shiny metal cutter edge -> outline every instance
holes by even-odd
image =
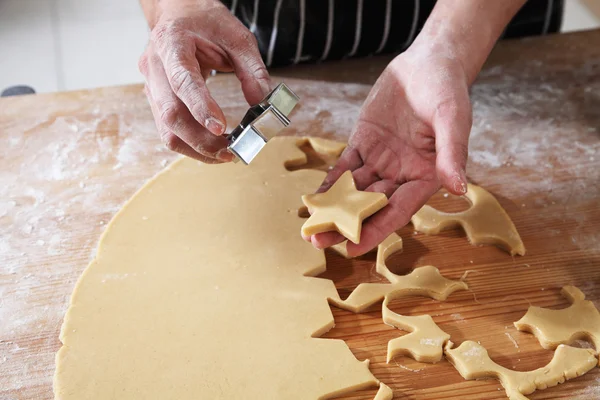
[[[236,156],[234,162],[241,161],[248,166],[269,140],[290,124],[289,116],[299,101],[298,96],[284,83],[280,83],[277,87],[270,92],[262,101],[248,110],[241,122],[228,136],[229,143],[228,150]]]

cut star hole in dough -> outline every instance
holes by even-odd
[[[440,301],[444,300],[452,293],[458,290],[466,290],[467,286],[465,282],[446,279],[440,273],[438,269],[432,266],[425,266],[416,268],[408,275],[394,275],[386,266],[385,261],[391,254],[402,249],[402,239],[395,233],[386,238],[378,247],[376,267],[376,272],[386,278],[391,283],[362,283],[358,285],[345,301],[335,300],[334,304],[344,309],[357,313],[363,312],[372,305],[382,300],[387,296],[394,298],[409,296],[425,296]]]
[[[56,400],[160,399],[325,399],[380,385],[378,399],[389,399],[389,390],[370,373],[368,361],[358,361],[343,341],[317,338],[335,325],[327,299],[338,297],[333,281],[313,277],[325,271],[325,252],[315,249],[298,235],[303,220],[296,213],[302,205],[301,195],[315,191],[325,177],[325,172],[308,169],[288,171],[284,162],[305,156],[297,145],[307,139],[273,138],[249,166],[233,163],[207,166],[185,157],[172,164],[141,188],[115,216],[102,236],[96,257],[86,269],[76,285],[61,331],[62,347],[57,355],[54,391]],[[327,141],[311,140],[315,148],[336,148]]]
[[[468,184],[468,190],[465,196],[472,206],[464,211],[456,213],[445,213],[427,205],[423,206],[410,220],[417,231],[427,234],[437,234],[444,230],[452,229],[459,226],[463,228],[469,240],[473,245],[488,244],[496,245],[513,255],[517,254],[521,256],[525,254],[525,247],[511,219],[493,195],[479,186],[472,184]]]
[[[531,306],[523,317],[513,325],[519,330],[533,333],[539,341],[542,347],[546,349],[553,349],[562,344],[570,345],[577,340],[584,340],[591,341],[598,353],[600,346],[600,314],[592,302],[585,299],[585,293],[573,286],[564,286],[560,293],[572,303],[570,307],[559,310],[554,310]]]
[[[536,389],[543,390],[584,374],[596,366],[597,362],[592,349],[583,349],[560,345],[557,349],[550,363],[544,367],[531,371],[525,372],[515,371],[502,367],[491,360],[485,348],[473,341],[465,341],[457,349],[452,348],[453,344],[449,341],[445,350],[446,357],[455,367],[464,379],[469,380],[489,378],[497,378],[504,388],[509,400],[527,400],[526,395],[533,393]]]
[[[296,143],[298,151],[291,154],[288,160],[284,164],[285,168],[291,171],[304,168],[319,169],[325,169],[328,161],[332,162],[338,159],[341,154],[346,147],[345,143],[328,140],[306,137],[304,138],[299,138]],[[315,153],[323,159],[316,160],[316,165],[306,165],[311,163],[309,159],[309,154],[313,154]],[[306,147],[308,151],[303,151]]]
[[[351,171],[346,171],[340,177],[326,192],[306,195],[302,196],[302,200],[312,214],[302,227],[302,235],[307,236],[329,231],[336,231],[355,243],[359,243],[362,225],[362,221],[387,205],[388,201],[384,193],[380,193],[357,191]]]
[[[446,279],[440,273],[438,269],[432,266],[426,266],[417,268],[408,275],[402,276],[392,273],[386,265],[386,260],[394,253],[402,250],[402,239],[394,232],[377,247],[376,272],[387,279],[391,283],[364,283],[359,285],[345,301],[331,300],[334,305],[353,312],[361,312],[379,301],[383,300],[382,309],[382,315],[384,323],[409,332],[408,334],[392,340],[388,344],[387,360],[388,364],[396,355],[404,354],[410,356],[418,361],[433,363],[441,360],[445,343],[449,340],[450,336],[439,328],[429,315],[413,316],[403,316],[388,309],[388,303],[394,299],[406,296],[417,295],[430,297],[439,300],[445,300],[449,295],[458,290],[466,290],[467,286],[465,282]]]

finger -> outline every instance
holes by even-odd
[[[465,194],[467,189],[466,166],[468,154],[468,142],[472,119],[471,109],[468,97],[458,101],[446,102],[441,105],[437,109],[434,119],[433,127],[435,131],[436,141],[436,169],[438,178],[441,184],[451,193],[457,195],[461,195]]]
[[[323,182],[317,191],[319,193],[327,191],[339,178],[344,172],[350,170],[352,171],[361,167],[363,164],[362,160],[357,150],[353,148],[347,147],[331,171],[329,171]]]
[[[387,206],[365,221],[362,228],[360,242],[356,244],[349,241],[347,245],[347,249],[348,253],[352,258],[366,253],[374,248],[392,233],[404,226],[409,222],[411,218],[439,188],[437,182],[433,181],[410,181],[400,186],[390,198]]]
[[[340,233],[331,231],[332,232],[324,232],[316,234],[311,236],[311,242],[315,248],[320,249],[327,248],[340,243],[347,239],[342,235]]]
[[[149,60],[147,80],[149,91],[154,101],[156,107],[155,112],[165,129],[175,134],[194,150],[202,156],[223,161],[231,161],[233,156],[226,149],[228,142],[224,136],[216,136],[212,134],[197,122],[186,107],[178,97],[174,94],[166,76],[161,61],[157,57],[153,57]]]
[[[373,168],[367,165],[363,165],[363,166],[353,171],[352,173],[356,188],[361,191],[376,182],[380,180],[380,178]]]
[[[242,90],[247,101],[250,105],[254,105],[260,102],[271,90],[271,82],[270,77],[259,51],[256,39],[252,33],[247,29],[236,19],[231,31],[236,36],[231,40],[222,42],[223,46],[229,57],[233,66],[236,75],[241,84]]]
[[[218,160],[204,156],[198,153],[191,147],[182,140],[167,129],[158,117],[159,114],[156,110],[156,106],[154,101],[147,86],[146,86],[144,90],[148,98],[151,108],[153,117],[162,141],[168,149],[202,162],[212,164],[222,162]]]
[[[196,44],[193,38],[185,37],[172,31],[155,38],[157,52],[163,64],[170,87],[175,94],[186,106],[195,120],[215,135],[221,135],[225,132],[226,124],[226,119],[221,109],[211,95],[206,85],[196,54]]]
[[[186,156],[197,160],[207,164],[215,164],[222,163],[223,161],[200,154],[193,149],[180,138],[175,135],[171,133],[166,133],[165,135],[161,135],[161,138],[166,147],[170,150],[181,154]]]
[[[381,180],[375,182],[366,188],[365,191],[369,192],[373,192],[384,193],[388,199],[391,197],[400,186],[400,184],[393,180]]]

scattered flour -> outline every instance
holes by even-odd
[[[419,372],[423,370],[423,368],[419,369],[413,369],[398,363],[399,362],[395,361],[395,364],[400,368],[414,373]]]
[[[13,132],[5,146],[0,146],[0,155],[6,167],[0,171],[0,223],[3,228],[10,226],[8,235],[0,233],[0,363],[7,376],[2,376],[1,392],[10,396],[12,391],[34,382],[50,387],[55,354],[59,347],[58,336],[68,301],[74,285],[84,268],[89,255],[94,254],[99,236],[104,228],[95,223],[100,220],[109,220],[119,208],[139,187],[142,182],[158,172],[160,160],[172,160],[177,157],[161,145],[142,93],[126,93],[123,102],[115,101],[115,91],[108,89],[92,96],[85,92],[64,97],[62,102],[42,102],[34,114],[28,109],[3,109],[13,121],[0,135]],[[96,104],[91,113],[80,112],[84,104]],[[123,166],[117,175],[110,169],[118,162]],[[35,347],[23,341],[35,337]]]
[[[435,346],[437,347],[442,345],[443,344],[443,340],[439,339],[424,338],[420,340],[420,344],[423,345],[431,346]]]
[[[483,350],[481,348],[477,347],[472,347],[472,348],[462,353],[464,355],[462,356],[471,357],[477,357],[482,355],[483,354]]]
[[[451,314],[450,316],[456,323],[463,324],[467,322],[464,318],[460,313],[453,313],[455,314]]]
[[[508,338],[513,344],[515,347],[515,348],[519,349],[519,346],[517,342],[514,338],[509,332],[505,332],[505,334]]]

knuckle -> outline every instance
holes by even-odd
[[[207,148],[207,146],[202,142],[198,142],[200,143],[196,143],[193,147],[194,150],[203,156],[212,159],[216,157],[216,152],[211,149]]]
[[[169,132],[165,132],[161,137],[162,141],[166,148],[172,151],[177,152],[178,152],[179,146],[179,138],[175,135]]]
[[[138,68],[141,73],[145,76],[148,74],[149,66],[149,61],[148,56],[146,52],[144,52],[140,57],[138,61]]]
[[[260,56],[255,56],[252,54],[248,54],[248,57],[244,57],[244,64],[242,68],[237,71],[238,78],[242,84],[243,84],[249,81],[254,81],[258,83],[262,88],[266,88],[270,87],[270,79],[269,74]]]
[[[176,25],[172,22],[165,22],[167,23],[162,23],[155,26],[151,33],[151,40],[158,44],[163,43],[169,38],[177,34],[179,30]]]
[[[175,103],[162,103],[159,107],[159,117],[161,121],[167,128],[171,129],[176,130],[180,120],[183,110],[181,106]]]
[[[256,38],[254,34],[247,29],[243,29],[238,38],[239,40],[239,45],[244,48],[253,47],[251,46],[257,47],[258,43]]]
[[[456,101],[452,98],[444,99],[437,104],[435,108],[435,114],[437,118],[448,121],[455,120],[460,114],[460,110],[458,105]]]
[[[230,42],[228,43],[228,47],[236,53],[241,54],[245,54],[257,51],[258,47],[258,43],[256,38],[253,33],[252,33],[242,25],[242,29],[237,29],[233,32],[237,32],[230,38]]]
[[[472,124],[472,111],[469,99],[463,99],[459,96],[455,97],[447,97],[442,99],[435,107],[435,118],[439,118],[440,120],[454,123],[458,121],[461,125],[466,124],[469,128]]]
[[[177,65],[169,70],[169,79],[171,83],[172,88],[176,95],[181,98],[181,95],[185,93],[193,84],[193,80],[192,75],[189,70],[182,65]]]
[[[251,74],[255,79],[260,81],[264,81],[268,83],[270,80],[268,72],[264,64],[261,59],[254,59],[248,67]]]

